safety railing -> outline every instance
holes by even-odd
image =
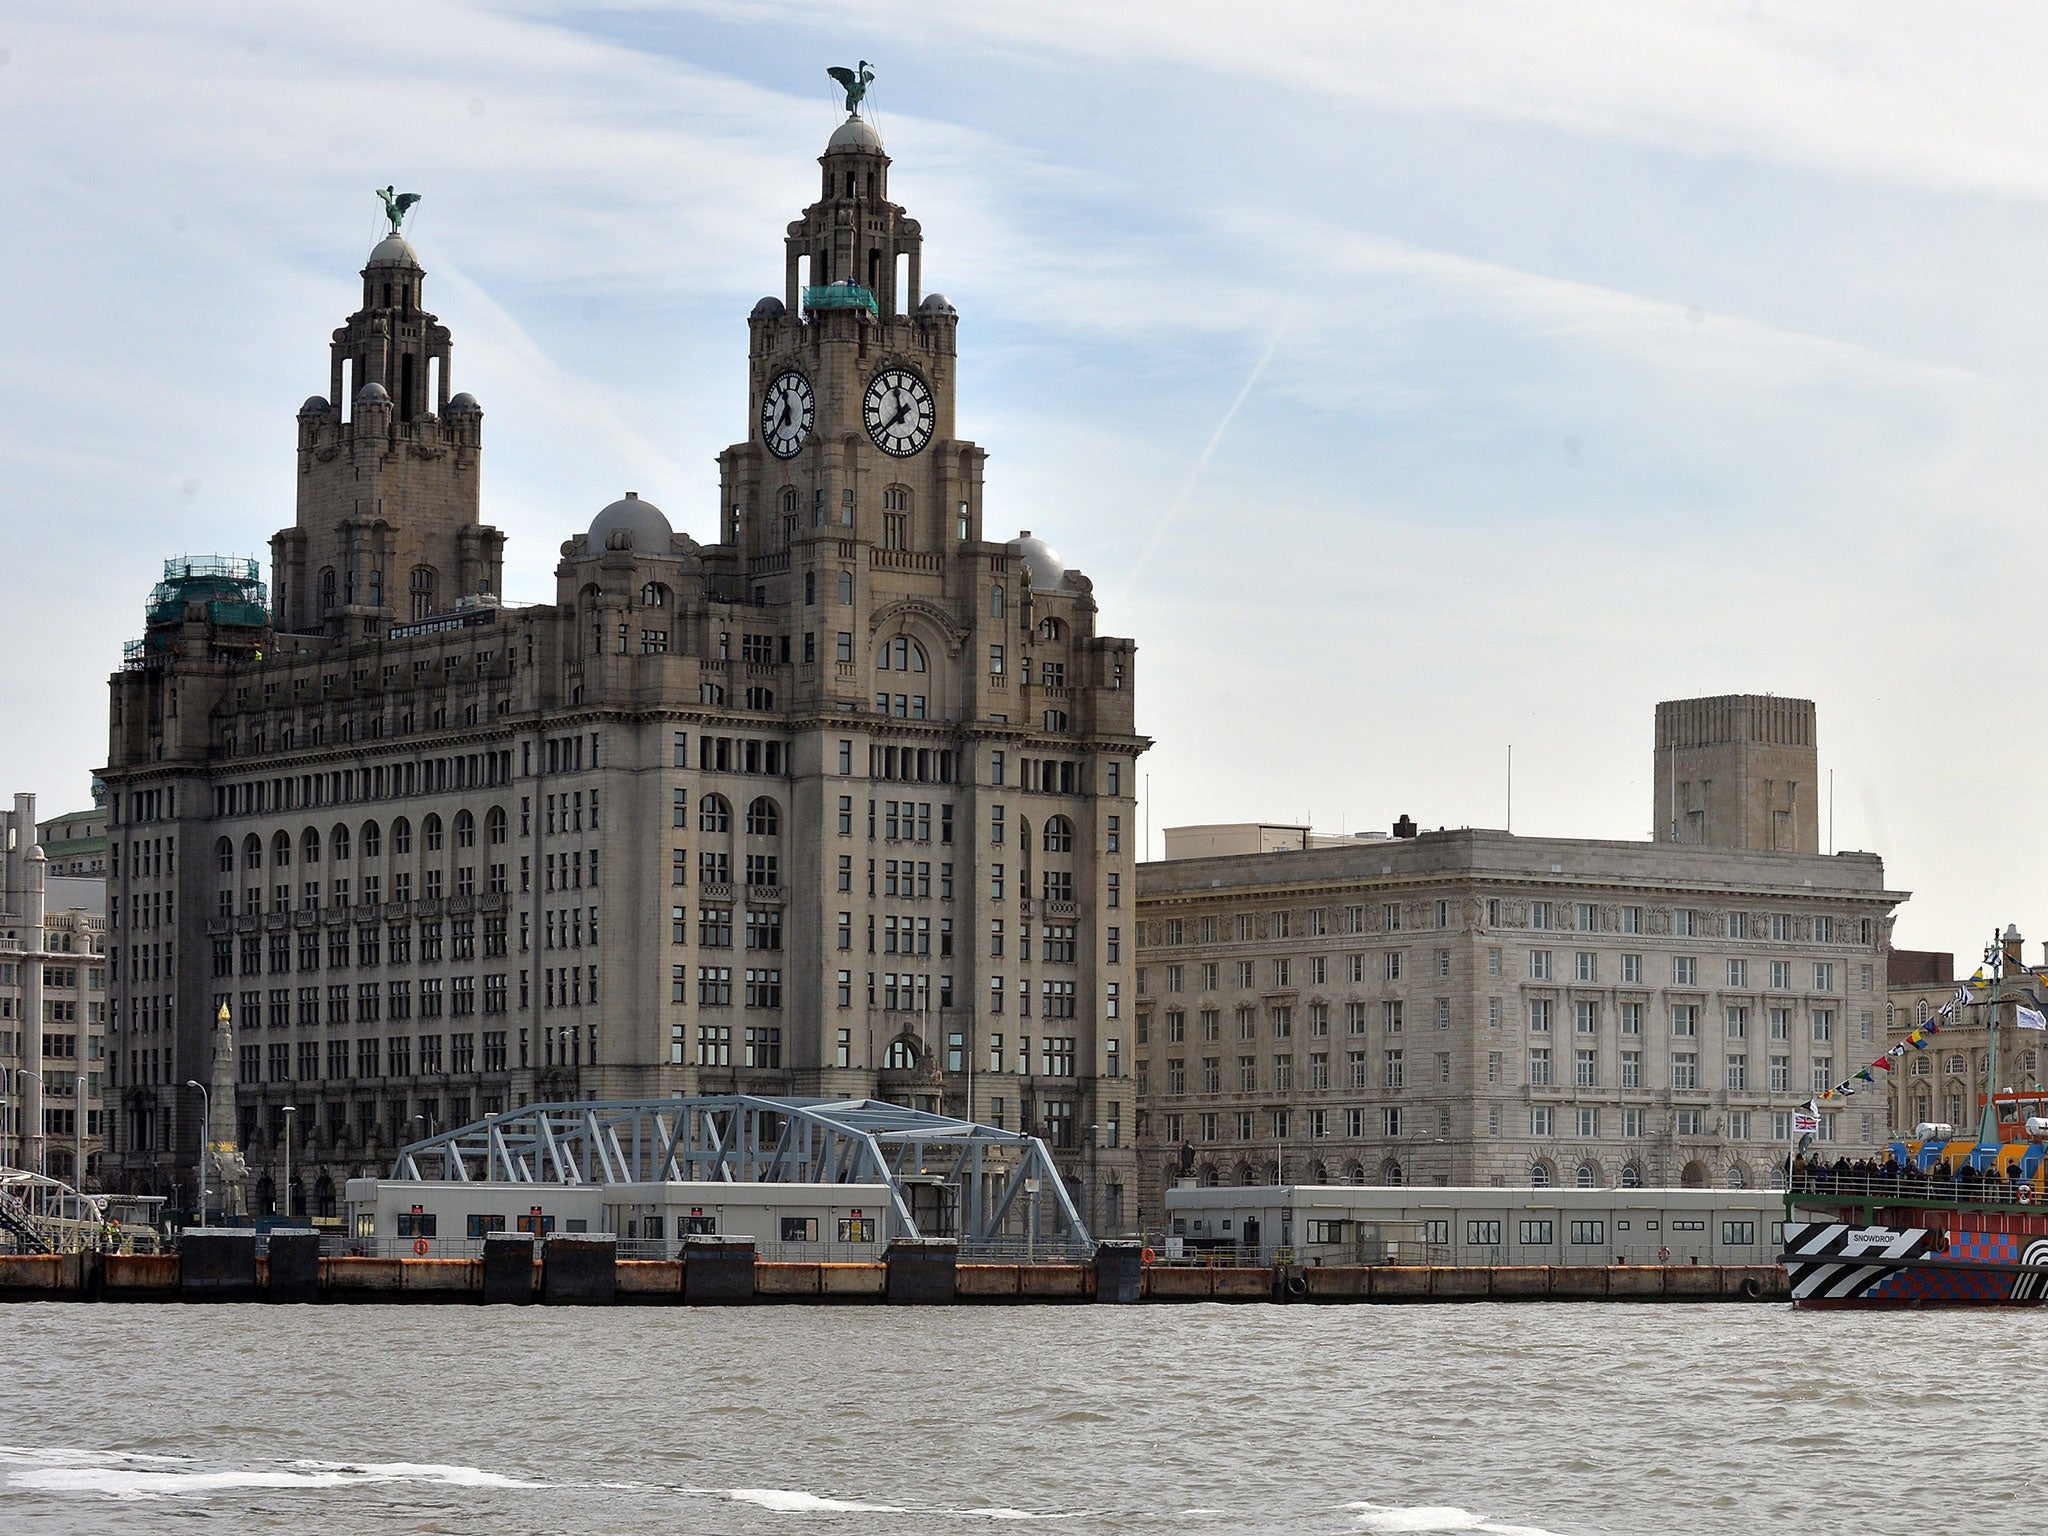
[[[2015,1173],[1981,1172],[1967,1167],[1953,1173],[1942,1167],[1925,1173],[1893,1168],[1876,1169],[1802,1170],[1794,1175],[1792,1190],[1793,1197],[1840,1197],[1861,1200],[1896,1200],[1909,1203],[1944,1204],[2025,1204],[2041,1202],[2043,1192],[2036,1178],[2020,1178]]]

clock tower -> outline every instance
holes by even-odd
[[[890,161],[872,124],[853,114],[832,134],[821,160],[821,197],[787,228],[784,297],[761,299],[750,316],[750,386],[755,440],[727,452],[722,463],[724,541],[749,561],[787,554],[795,570],[823,580],[843,541],[926,558],[934,570],[943,551],[979,540],[983,451],[955,436],[956,312],[942,295],[921,293],[921,225],[888,197]]]
[[[873,125],[851,110],[824,147],[818,198],[786,229],[783,294],[760,299],[749,317],[748,437],[721,453],[718,542],[695,549],[708,594],[698,706],[731,716],[737,729],[778,729],[789,744],[780,944],[791,983],[780,1013],[796,1088],[830,1096],[871,1096],[1043,1135],[1096,1230],[1121,1230],[1134,1180],[1130,1063],[1135,943],[1135,759],[1149,744],[1133,726],[1134,644],[1097,633],[1093,585],[1038,538],[983,538],[984,452],[956,426],[958,312],[923,283],[923,229],[890,195],[891,162]],[[698,1060],[721,1060],[722,1036],[699,1037]]]

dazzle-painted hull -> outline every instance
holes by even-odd
[[[1817,1308],[1854,1307],[2035,1306],[2048,1302],[2048,1236],[1907,1226],[1870,1226],[1838,1221],[1795,1222],[1785,1224],[1785,1251],[1782,1257],[1794,1306]]]

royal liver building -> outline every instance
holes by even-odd
[[[983,537],[983,452],[955,426],[957,311],[922,285],[922,230],[889,196],[890,161],[870,124],[850,115],[825,148],[819,198],[787,231],[783,291],[752,309],[746,437],[721,454],[718,504],[695,539],[630,491],[562,545],[554,604],[514,609],[499,600],[503,535],[481,521],[482,410],[450,385],[451,332],[422,307],[424,270],[396,224],[363,269],[361,307],[333,334],[326,389],[299,410],[297,517],[272,540],[272,590],[251,561],[172,560],[112,689],[110,902],[117,1181],[191,1200],[205,1081],[218,1140],[232,1131],[247,1166],[246,1208],[332,1217],[346,1176],[385,1168],[400,1144],[530,1102],[729,1092],[877,1097],[1044,1133],[1098,1231],[1131,1219],[1129,1030],[1134,942],[1134,644],[1097,635],[1091,585],[1039,540]]]

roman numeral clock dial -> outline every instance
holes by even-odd
[[[863,405],[864,423],[871,439],[883,452],[896,457],[908,457],[920,451],[931,439],[935,420],[935,409],[931,391],[921,378],[906,369],[892,368],[877,372],[864,394]]]
[[[815,405],[812,387],[803,375],[794,371],[784,371],[771,382],[764,394],[761,412],[762,441],[772,454],[783,459],[795,457],[814,425]]]

